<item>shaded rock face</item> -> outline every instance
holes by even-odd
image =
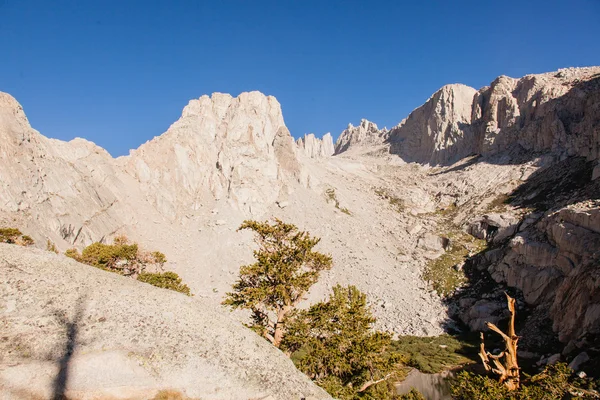
[[[484,238],[495,245],[494,249],[479,255],[476,261],[479,269],[487,271],[496,282],[519,290],[522,294],[524,302],[538,314],[547,316],[552,322],[552,328],[561,342],[585,346],[585,338],[600,335],[600,273],[598,266],[600,255],[600,182],[591,179],[592,163],[582,158],[568,159],[539,171],[526,183],[514,191],[512,204],[517,207],[527,207],[529,211],[520,217],[510,216],[509,212],[477,218],[466,228],[472,235]],[[474,330],[479,327],[479,318],[470,318],[475,311],[473,304],[460,299],[462,311],[459,317]],[[492,236],[485,237],[493,225],[497,228]]]
[[[484,239],[493,243],[499,243],[515,233],[520,221],[515,217],[509,214],[488,214],[471,221],[467,227],[467,233],[479,239]]]
[[[585,334],[600,335],[600,288],[598,284],[600,277],[597,263],[600,257],[600,204],[591,202],[581,202],[549,214],[543,218],[534,226],[521,232],[511,240],[507,254],[497,266],[493,267],[493,274],[496,278],[522,290],[528,304],[549,306],[549,315],[553,322],[553,328],[562,342],[567,342],[578,339]]]
[[[335,145],[335,154],[339,154],[348,150],[352,147],[363,146],[371,146],[383,144],[387,135],[387,130],[385,129],[379,130],[376,124],[365,119],[362,119],[359,125],[355,127],[351,124],[348,125],[347,129],[342,132],[338,138]]]
[[[300,151],[306,156],[312,158],[322,158],[332,156],[335,152],[333,140],[331,134],[327,133],[323,135],[322,139],[316,138],[314,134],[310,133],[311,134],[305,134],[304,137],[298,139],[296,143]]]
[[[3,311],[0,320],[4,339],[0,343],[0,391],[3,399],[52,398],[87,399],[91,398],[150,399],[161,389],[172,389],[192,398],[206,398],[223,400],[269,398],[285,400],[294,399],[330,399],[328,395],[294,367],[290,359],[263,339],[205,300],[158,288],[75,262],[68,258],[39,250],[26,249],[12,245],[0,244],[0,306]]]
[[[506,152],[511,149],[532,153],[541,152],[551,152],[559,158],[569,156],[580,156],[596,160],[600,154],[600,125],[596,117],[600,111],[600,67],[561,70],[557,72],[528,76],[518,79],[501,76],[489,86],[478,91],[463,85],[448,85],[439,90],[423,105],[411,113],[408,118],[391,130],[389,135],[390,151],[406,161],[432,165],[448,165],[470,154],[491,155]]]

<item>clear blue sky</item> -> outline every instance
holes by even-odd
[[[551,71],[562,67],[600,65],[600,0],[407,1],[259,0],[136,1],[130,0],[0,0],[0,90],[11,93],[22,103],[33,126],[47,136],[68,140],[79,135],[93,141],[117,156],[164,132],[178,117],[189,100],[216,91],[234,94],[255,89],[279,98],[286,122],[295,138],[312,131],[318,135],[331,131],[336,137],[350,122],[357,124],[362,117],[382,125],[393,126],[444,84],[460,82],[478,88],[502,74],[517,77],[530,73]]]

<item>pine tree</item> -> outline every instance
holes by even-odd
[[[282,344],[283,349],[292,353],[292,358],[300,369],[336,398],[344,399],[367,398],[394,398],[393,389],[388,388],[389,380],[394,378],[401,364],[401,356],[391,349],[391,334],[371,330],[372,325],[375,321],[367,305],[366,296],[353,286],[345,287],[339,285],[333,288],[333,292],[328,301],[315,304],[307,310],[297,312]]]
[[[311,286],[317,281],[321,271],[331,268],[332,261],[330,256],[312,250],[321,240],[311,236],[306,232],[298,231],[298,227],[275,219],[272,224],[268,222],[246,221],[239,227],[238,231],[248,229],[254,231],[259,249],[254,251],[255,263],[241,267],[239,280],[233,285],[233,291],[228,294],[223,304],[236,308],[251,309],[253,321],[251,327],[258,331],[274,345],[279,348],[285,331],[285,325],[291,313]]]

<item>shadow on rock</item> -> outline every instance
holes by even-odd
[[[517,299],[517,333],[520,337],[519,354],[523,370],[536,373],[542,359],[551,355],[567,361],[582,351],[590,351],[598,345],[598,325],[588,321],[600,303],[600,289],[595,283],[600,275],[600,226],[593,227],[599,219],[600,179],[592,180],[593,163],[582,157],[570,157],[534,173],[505,199],[505,204],[526,211],[522,219],[517,222],[510,234],[497,241],[493,235],[487,235],[488,248],[467,258],[463,268],[467,283],[446,300],[452,319],[446,322],[447,331],[487,331],[485,322],[491,322],[504,329],[508,317],[504,292]],[[486,335],[486,341],[493,340],[495,335]],[[499,349],[503,348],[501,343],[496,343]]]
[[[75,308],[75,312],[71,320],[64,314],[60,312],[56,312],[56,316],[60,323],[65,328],[66,334],[66,338],[61,358],[59,360],[59,371],[54,381],[53,388],[53,400],[62,400],[66,399],[66,395],[65,395],[69,379],[70,365],[71,360],[76,350],[79,327],[82,320],[83,314],[85,307],[85,299],[80,297]]]

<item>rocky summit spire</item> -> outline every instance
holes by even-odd
[[[470,142],[474,141],[472,131],[463,128],[471,123],[471,107],[476,90],[468,86],[460,84],[451,84],[441,88],[428,99],[426,103],[416,109],[396,127],[392,128],[389,134],[390,151],[400,156],[404,161],[431,164],[443,163],[449,160],[455,161],[469,154]]]
[[[306,134],[302,137],[297,140],[296,143],[302,153],[308,157],[313,158],[319,158],[328,157],[334,154],[334,143],[331,134],[329,132],[323,135],[322,139],[316,138],[314,134]]]
[[[257,92],[241,93],[236,99],[227,94],[216,93],[193,100],[184,108],[181,118],[172,125],[167,132],[134,150],[125,162],[128,170],[141,182],[143,189],[164,214],[173,217],[186,208],[195,208],[210,198],[227,200],[238,209],[255,212],[274,202],[278,197],[287,179],[299,180],[300,168],[295,155],[293,139],[285,126],[279,102],[273,97]]]
[[[335,155],[346,151],[352,147],[355,146],[375,145],[382,144],[386,138],[387,130],[379,130],[376,124],[365,119],[362,119],[359,125],[355,127],[350,123],[347,128],[339,136],[335,146]]]

